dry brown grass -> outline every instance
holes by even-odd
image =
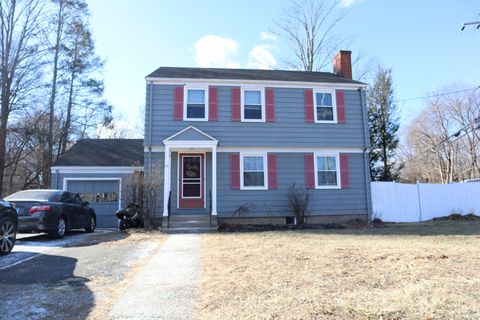
[[[443,221],[439,222],[411,225],[389,225],[379,229],[276,232],[224,234],[208,234],[203,237],[202,261],[203,271],[198,297],[197,314],[198,319],[462,319],[480,319],[480,222],[459,222]]]

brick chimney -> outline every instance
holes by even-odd
[[[352,79],[351,55],[351,51],[341,50],[335,55],[335,56],[333,60],[333,72],[338,75],[342,76],[346,78]]]

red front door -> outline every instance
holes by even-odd
[[[179,157],[179,208],[204,208],[204,154],[181,154],[180,152]]]

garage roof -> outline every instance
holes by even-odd
[[[143,166],[144,156],[143,139],[83,139],[78,141],[64,154],[52,165],[54,166],[139,166]]]

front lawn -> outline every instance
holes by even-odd
[[[480,221],[440,221],[419,224],[387,224],[380,228],[370,229],[357,229],[208,234],[203,236],[202,251],[203,270],[197,301],[197,318],[202,319],[427,319],[433,318],[458,319],[480,319]]]

